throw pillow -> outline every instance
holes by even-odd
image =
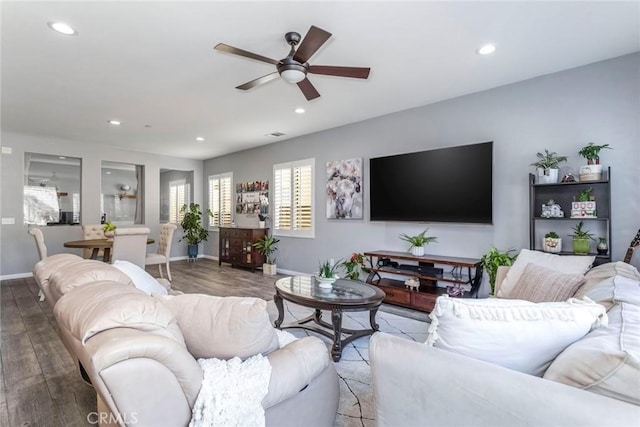
[[[580,286],[585,282],[584,276],[576,274],[568,274],[560,273],[555,270],[549,269],[534,263],[529,263],[525,268],[517,283],[503,298],[524,300],[534,302],[547,302],[564,301],[572,297]]]
[[[218,297],[200,294],[182,294],[184,295],[159,297],[174,314],[183,333],[188,350],[195,358],[213,358],[228,359],[236,356],[244,359],[259,353],[268,353],[278,348],[278,339],[274,328],[271,324],[266,309],[266,301],[256,298],[234,297]]]
[[[427,345],[433,346],[536,376],[542,376],[553,359],[570,344],[583,337],[594,327],[599,327],[601,323],[606,324],[606,315],[604,307],[593,302],[571,299],[566,302],[534,303],[526,301],[493,298],[485,299],[470,299],[450,298],[446,296],[439,296],[431,316],[431,324],[428,331]]]
[[[516,259],[514,263],[510,268],[498,291],[496,296],[501,297],[508,294],[518,281],[528,263],[534,263],[562,273],[584,275],[593,263],[595,256],[564,256],[525,249],[522,249]]]
[[[129,261],[117,260],[111,265],[126,274],[131,280],[134,283],[135,287],[150,295],[154,294],[167,295],[168,292],[166,288],[161,285],[157,280],[143,269]]]
[[[640,406],[640,327],[640,307],[632,304],[624,303],[618,303],[608,313],[609,325],[595,330],[563,351],[553,362],[545,373],[543,378],[559,382],[632,403]]]

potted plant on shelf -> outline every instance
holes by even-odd
[[[266,228],[266,219],[269,217],[265,214],[258,213],[259,223],[259,228],[263,229]]]
[[[478,265],[482,267],[488,278],[491,290],[491,294],[494,294],[495,283],[498,267],[503,266],[511,266],[518,255],[513,255],[509,254],[514,250],[501,251],[491,245],[491,249],[483,255]]]
[[[258,251],[261,254],[265,257],[265,261],[263,264],[263,274],[270,275],[277,275],[277,267],[276,260],[273,256],[277,250],[276,246],[279,240],[270,235],[266,234],[263,238],[252,244]]]
[[[545,148],[544,153],[538,152],[537,154],[538,160],[530,165],[535,166],[537,171],[537,183],[558,183],[558,167],[559,163],[567,161],[567,156],[560,156],[555,152],[550,152]]]
[[[341,261],[335,262],[332,260],[320,262],[318,272],[315,279],[319,282],[319,286],[323,288],[327,288],[331,287],[332,283],[336,281],[339,277],[337,273],[337,268],[341,265]]]
[[[602,177],[602,166],[600,163],[599,152],[603,149],[611,149],[608,144],[598,145],[593,142],[589,142],[588,144],[579,150],[578,154],[587,160],[587,165],[581,166],[579,176],[580,181],[589,181],[600,180]]]
[[[194,260],[197,259],[198,253],[198,246],[202,241],[206,241],[208,237],[208,230],[202,226],[202,212],[199,204],[192,203],[188,205],[186,203],[181,209],[181,211],[184,215],[181,222],[184,234],[181,240],[187,240],[188,244],[188,255],[190,260]],[[208,208],[207,214],[212,217],[214,216]]]
[[[573,252],[578,255],[586,255],[589,253],[590,245],[590,240],[595,240],[591,232],[583,230],[583,221],[580,221],[575,227],[571,227],[574,233],[570,235],[573,239]]]
[[[411,244],[409,251],[415,256],[424,256],[424,245],[433,242],[437,242],[437,237],[431,236],[426,235],[428,228],[422,232],[414,236],[410,236],[404,233],[399,236],[401,240],[403,240]]]
[[[353,280],[360,280],[361,273],[369,273],[369,268],[365,264],[365,259],[363,254],[361,253],[354,252],[349,259],[344,261],[341,265],[345,270],[345,278]]]
[[[551,231],[551,232],[546,233],[543,239],[543,251],[551,253],[557,253],[561,252],[562,248],[562,240],[556,232]]]

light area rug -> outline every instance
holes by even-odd
[[[340,398],[337,416],[335,422],[335,427],[375,427],[376,410],[369,362],[369,335],[353,341],[344,348],[340,362],[333,362],[339,376],[340,390]],[[376,318],[380,331],[399,336],[403,338],[420,342],[426,342],[427,336],[428,322],[408,318],[382,311],[378,311]],[[353,329],[370,329],[368,310],[360,312],[343,312],[343,327]],[[285,301],[285,316],[283,324],[302,319],[310,315],[314,311]],[[318,337],[326,343],[328,353],[332,344],[331,340],[321,335],[301,329],[285,329],[297,337],[303,337],[309,335]],[[272,323],[278,316],[277,309],[273,301],[269,301],[267,309]],[[330,312],[323,312],[323,319],[331,320]]]

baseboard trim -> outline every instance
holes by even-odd
[[[33,274],[31,273],[15,273],[17,274],[4,275],[0,276],[0,280],[7,280],[23,278],[33,277]]]

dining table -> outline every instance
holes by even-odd
[[[95,260],[98,258],[98,254],[101,249],[103,250],[103,262],[110,262],[110,255],[113,242],[113,238],[103,238],[101,239],[86,239],[82,240],[70,241],[64,243],[64,247],[69,248],[92,249],[91,257],[90,258]],[[155,243],[154,239],[148,237],[147,244],[151,244]]]

